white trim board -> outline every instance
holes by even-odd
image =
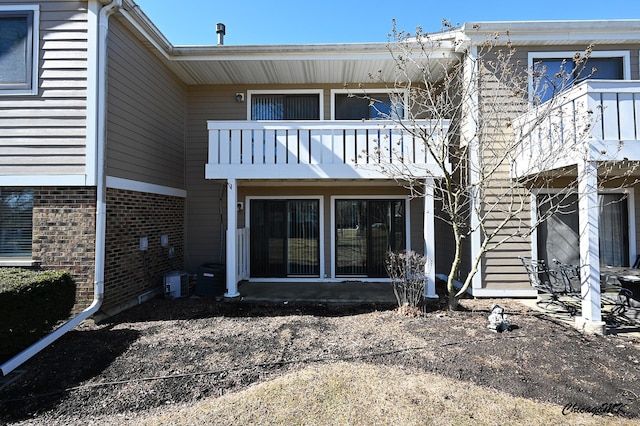
[[[143,182],[108,176],[106,179],[106,184],[107,188],[126,190],[130,190],[139,192],[148,193],[186,198],[187,194],[187,190],[165,186]]]

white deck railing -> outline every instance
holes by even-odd
[[[429,156],[421,139],[415,137],[408,131],[389,121],[317,121],[295,122],[271,121],[208,121],[209,148],[206,178],[325,178],[384,177],[379,165],[400,164],[407,167],[432,167],[436,163]],[[439,123],[424,121],[418,124],[434,138],[444,138],[448,129],[448,121]]]
[[[573,164],[582,159],[598,161],[614,161],[619,159],[640,160],[640,81],[618,80],[587,80],[560,95],[554,100],[534,108],[514,121],[515,136],[522,141],[516,149],[513,172],[516,178]]]

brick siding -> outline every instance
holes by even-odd
[[[34,261],[40,264],[43,269],[60,269],[69,271],[73,276],[77,286],[75,312],[82,310],[90,304],[93,298],[93,289],[95,254],[96,189],[92,187],[53,187],[34,188],[33,225],[32,248]]]
[[[184,254],[184,218],[185,202],[184,198],[137,192],[127,190],[107,189],[107,232],[105,270],[105,300],[102,308],[109,312],[118,311],[137,299],[140,294],[148,290],[162,287],[163,275],[169,271],[182,269]],[[169,246],[174,248],[174,256],[169,258],[169,247],[161,247],[161,235],[167,235],[169,239]],[[148,249],[144,252],[139,249],[139,237],[148,237]]]

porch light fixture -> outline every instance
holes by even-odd
[[[235,98],[238,103],[244,102],[244,93],[236,93]]]

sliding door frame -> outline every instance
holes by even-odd
[[[359,276],[343,276],[337,277],[336,265],[337,261],[336,234],[336,200],[404,200],[405,224],[405,249],[410,251],[411,243],[411,234],[410,201],[410,197],[405,195],[334,195],[330,197],[331,219],[331,279],[359,279]],[[378,278],[360,277],[369,281],[388,281],[388,278]]]
[[[318,219],[319,223],[319,277],[290,277],[280,278],[258,277],[250,277],[251,280],[262,281],[277,281],[288,280],[305,281],[310,280],[317,281],[325,276],[325,258],[324,254],[325,246],[324,232],[325,228],[324,201],[324,197],[318,195],[298,196],[248,196],[245,198],[247,203],[247,208],[245,208],[245,223],[251,235],[251,204],[252,200],[257,200],[292,201],[303,200],[318,201],[319,215]]]

